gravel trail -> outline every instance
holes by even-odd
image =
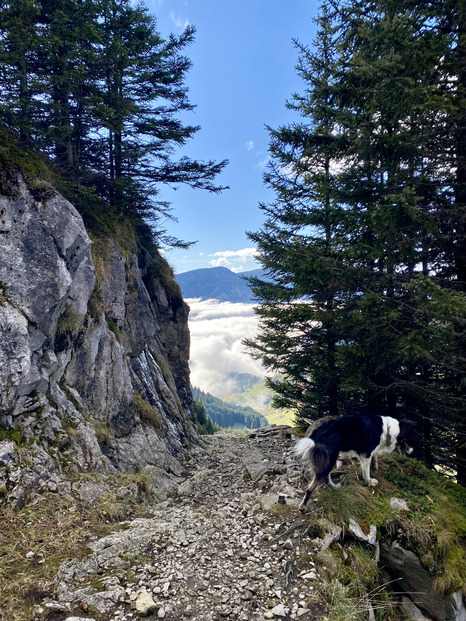
[[[272,427],[247,438],[228,432],[205,438],[202,445],[192,450],[187,464],[189,476],[180,486],[177,495],[155,507],[151,518],[134,520],[128,528],[92,543],[92,554],[80,561],[74,560],[64,565],[57,577],[60,602],[81,602],[81,609],[100,612],[96,619],[127,621],[140,618],[197,621],[289,619],[308,619],[321,618],[307,603],[319,580],[305,543],[301,541],[299,528],[304,520],[297,510],[302,495],[299,465],[291,452],[295,439],[287,428]],[[88,584],[92,575],[93,585]]]

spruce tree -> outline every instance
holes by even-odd
[[[260,335],[249,346],[271,371],[283,378],[270,381],[278,393],[277,404],[297,407],[301,419],[312,419],[321,414],[359,410],[418,418],[421,450],[426,462],[460,466],[462,397],[449,390],[458,376],[459,332],[454,327],[465,318],[465,305],[458,279],[446,277],[458,254],[458,238],[448,232],[445,214],[454,215],[450,227],[458,232],[462,225],[457,199],[454,213],[451,208],[457,184],[459,147],[452,142],[448,127],[458,122],[458,45],[429,3],[408,2],[354,0],[324,3],[315,53],[306,53],[305,96],[294,98],[304,122],[271,132],[270,151],[274,159],[264,181],[275,189],[276,201],[261,207],[268,217],[262,230],[250,236],[258,245],[262,263],[275,282],[254,281],[254,289],[261,304],[257,311],[262,320]],[[328,51],[321,34],[331,35],[332,62],[327,62]],[[327,174],[317,163],[324,152],[329,156]],[[456,250],[448,257],[448,243]],[[456,447],[456,465],[450,447]]]
[[[135,6],[128,0],[100,0],[101,15],[97,25],[102,48],[100,56],[101,73],[100,88],[96,89],[99,119],[104,131],[95,144],[90,143],[87,153],[90,166],[109,180],[109,200],[120,209],[130,211],[136,208],[140,214],[154,215],[153,207],[163,208],[155,199],[159,185],[182,183],[216,192],[223,189],[214,184],[214,179],[227,162],[201,162],[183,158],[179,162],[172,159],[175,148],[183,145],[194,136],[200,127],[183,124],[179,117],[180,113],[193,110],[185,83],[186,74],[192,64],[182,51],[194,40],[195,29],[189,25],[180,36],[172,35],[165,41],[156,29],[156,21],[142,5]]]
[[[29,142],[34,131],[33,125],[39,121],[34,113],[33,104],[34,99],[42,90],[38,84],[37,75],[38,50],[36,26],[40,10],[40,4],[34,0],[25,0],[20,2],[14,0],[9,2],[0,1],[0,81],[1,85],[0,96],[0,111],[1,117],[6,126],[17,131],[20,137],[25,143]]]
[[[154,233],[161,240],[162,234],[157,221],[168,214],[168,205],[157,198],[161,184],[183,184],[213,192],[225,189],[215,183],[215,178],[227,162],[201,161],[183,157],[177,160],[174,156],[176,149],[194,137],[199,127],[183,123],[180,117],[182,113],[193,109],[185,82],[191,63],[184,51],[194,38],[194,28],[189,27],[179,36],[171,35],[165,40],[158,32],[155,19],[143,5],[126,0],[25,0],[11,0],[1,4],[0,49],[0,113],[3,121],[28,141],[30,146],[47,155],[72,187],[74,196],[78,196],[83,187],[88,187],[105,203],[108,212],[143,218],[152,225]]]
[[[296,408],[301,421],[311,420],[327,414],[336,415],[341,409],[341,380],[338,368],[338,349],[345,311],[341,301],[352,288],[354,269],[344,261],[346,239],[339,223],[344,215],[338,201],[337,177],[346,138],[339,132],[339,113],[333,102],[333,77],[337,62],[332,25],[325,7],[319,25],[315,53],[297,43],[300,55],[298,71],[306,84],[305,95],[295,94],[288,106],[304,118],[301,123],[271,131],[270,152],[273,158],[264,182],[274,190],[276,199],[271,205],[261,204],[267,221],[261,231],[248,234],[259,248],[262,263],[272,280],[251,279],[252,290],[262,302],[257,311],[260,318],[261,332],[255,341],[246,341],[253,355],[261,360],[278,378],[267,380],[276,393],[275,404],[280,407]]]

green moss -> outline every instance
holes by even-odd
[[[145,423],[154,428],[158,435],[160,435],[162,430],[161,423],[161,416],[157,409],[144,399],[140,392],[134,392],[133,401],[134,416],[140,419],[140,421]]]
[[[434,588],[438,591],[444,594],[449,595],[461,589],[466,596],[466,549],[455,546],[450,546],[445,559],[443,573],[434,580]]]
[[[19,425],[13,429],[0,429],[0,441],[7,440],[13,441],[17,446],[22,446],[24,442],[23,429],[21,425]]]
[[[106,323],[109,330],[118,338],[120,337],[120,330],[117,324],[114,319],[107,317],[106,319]]]

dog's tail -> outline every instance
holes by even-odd
[[[311,438],[304,437],[298,441],[294,449],[295,453],[298,458],[305,459],[309,457],[307,453],[315,447],[315,443]]]
[[[330,464],[330,456],[325,445],[316,443],[310,438],[303,438],[298,441],[295,447],[295,454],[303,460],[310,459],[315,471],[320,472],[324,471]]]

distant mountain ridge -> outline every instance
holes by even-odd
[[[244,276],[261,276],[263,270],[259,269],[242,273],[236,273],[224,267],[215,267],[198,269],[175,275],[176,280],[180,286],[184,298],[194,298],[209,299],[214,298],[222,302],[243,303],[253,303],[256,301]]]
[[[232,403],[226,403],[221,399],[194,387],[192,389],[195,401],[202,400],[207,414],[214,423],[224,429],[252,429],[267,426],[267,419],[262,414],[247,406],[239,406]]]

